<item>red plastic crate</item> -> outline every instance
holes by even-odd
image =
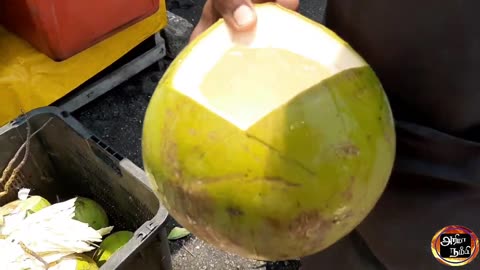
[[[0,22],[6,29],[27,41],[35,48],[56,61],[62,61],[86,49],[119,31],[155,13],[159,8],[159,0],[40,0],[0,0]]]

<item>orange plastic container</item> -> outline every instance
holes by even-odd
[[[0,0],[0,22],[6,29],[27,41],[35,48],[56,61],[62,61],[88,48],[119,31],[155,13],[159,8],[159,0]]]

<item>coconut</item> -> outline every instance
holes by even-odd
[[[4,216],[9,214],[15,211],[25,211],[30,213],[34,213],[39,211],[42,209],[51,205],[49,201],[42,197],[37,195],[33,195],[35,196],[31,196],[24,200],[16,200],[6,204],[4,206],[0,207],[0,216]]]
[[[53,270],[95,270],[99,269],[95,262],[94,263],[93,259],[83,254],[72,254],[74,255],[69,255],[63,258],[57,262],[52,266],[48,269]]]
[[[29,215],[39,211],[51,205],[49,201],[41,196],[36,195],[12,201],[0,207],[0,234],[5,234],[15,229],[17,224],[27,217]]]
[[[258,23],[251,31],[239,33],[230,31],[224,21],[220,20],[190,43],[172,63],[161,80],[148,106],[144,121],[142,147],[145,170],[154,190],[171,215],[184,227],[199,238],[223,250],[249,258],[261,260],[283,260],[294,259],[322,251],[353,230],[371,211],[386,187],[393,165],[395,153],[395,131],[390,105],[381,83],[370,65],[347,43],[326,27],[278,5],[270,3],[255,5]]]
[[[116,251],[122,247],[133,237],[133,233],[129,231],[119,231],[110,235],[103,240],[98,249],[94,252],[93,258],[99,266],[102,266]]]
[[[108,217],[104,209],[98,203],[91,199],[83,197],[77,197],[75,203],[75,214],[74,219],[89,224],[89,226],[96,230],[107,227],[109,223]]]

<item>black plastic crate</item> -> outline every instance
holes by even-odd
[[[145,269],[172,270],[170,253],[164,225],[168,213],[151,190],[144,171],[96,137],[71,116],[56,107],[44,107],[33,111],[0,128],[0,173],[4,169],[15,153],[24,142],[27,136],[27,120],[33,133],[48,121],[50,122],[31,139],[28,159],[6,197],[0,198],[0,206],[15,199],[20,188],[31,188],[31,194],[41,195],[52,203],[78,196],[89,197],[101,204],[109,216],[110,224],[114,226],[114,230],[129,230],[134,232],[134,236],[123,248],[118,250],[100,269]],[[4,187],[2,182],[0,186],[2,192]]]

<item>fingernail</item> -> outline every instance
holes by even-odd
[[[250,24],[254,21],[254,15],[253,11],[249,6],[245,5],[241,5],[234,11],[233,16],[238,26],[244,26]]]

